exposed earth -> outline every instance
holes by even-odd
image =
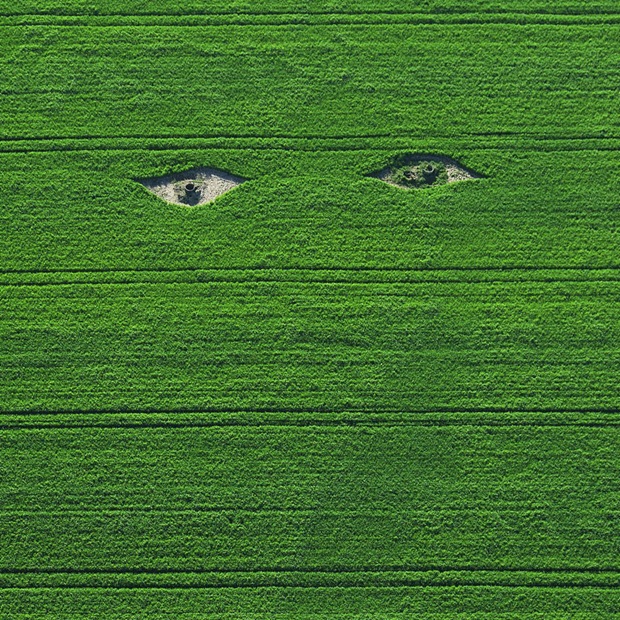
[[[243,183],[246,179],[213,168],[202,167],[149,179],[138,179],[139,182],[152,192],[167,202],[184,206],[193,207],[212,202],[218,197]]]

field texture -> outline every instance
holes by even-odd
[[[365,0],[302,2],[295,0],[89,0],[0,0],[0,620],[261,619],[423,620],[620,619],[620,9],[617,0]],[[135,180],[211,167],[248,180],[214,202],[191,209],[162,201]],[[369,175],[403,155],[448,156],[481,178],[419,190],[401,190]]]

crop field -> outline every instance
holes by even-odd
[[[563,620],[620,619],[620,6],[617,0],[314,0],[153,0],[0,0],[0,620],[305,620]],[[218,198],[205,202],[187,184],[197,172]],[[151,191],[144,179],[168,187],[171,201]],[[398,164],[404,187],[380,175]]]

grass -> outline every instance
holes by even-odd
[[[0,156],[3,173],[0,254],[4,271],[266,268],[492,268],[519,267],[606,268],[619,266],[617,196],[620,186],[616,173],[618,158],[616,150],[548,150],[478,148],[466,153],[460,144],[445,140],[433,143],[416,141],[397,151],[453,153],[461,163],[489,177],[419,192],[407,192],[363,176],[388,164],[395,152],[382,148],[353,150],[239,149],[156,150],[8,153]],[[251,180],[220,198],[211,206],[188,211],[163,202],[132,180],[185,170],[205,163]]]
[[[80,26],[6,27],[0,47],[3,93],[0,103],[0,138],[29,137],[144,137],[399,136],[431,137],[497,134],[520,134],[570,137],[617,135],[620,117],[617,43],[620,25],[520,25],[498,24],[465,25],[457,23],[432,25],[389,24],[281,27],[224,25],[211,27],[153,26],[100,27]],[[13,64],[14,49],[20,49],[19,61]]]
[[[6,287],[0,300],[0,333],[4,345],[0,411],[214,410],[230,409],[406,411],[448,409],[618,408],[614,362],[618,355],[618,282],[353,284],[331,283],[194,283],[174,284],[78,285]]]
[[[21,620],[165,618],[519,619],[618,618],[620,488],[618,367],[620,334],[618,34],[617,2],[580,0],[370,1],[304,3],[289,1],[173,2],[18,0],[0,6],[0,443],[0,617]],[[160,200],[135,181],[204,166],[249,179],[211,204],[189,210]],[[483,178],[409,192],[368,175],[417,154],[454,159]]]
[[[412,588],[403,587],[389,588],[363,587],[359,588],[222,588],[217,590],[141,589],[14,590],[5,595],[5,610],[20,620],[38,613],[40,609],[49,610],[50,616],[62,618],[92,618],[92,610],[114,620],[130,617],[136,610],[158,620],[174,614],[191,618],[249,618],[253,620],[266,620],[270,618],[319,618],[315,611],[318,607],[347,620],[363,618],[393,620],[407,618],[439,620],[448,617],[462,620],[474,618],[488,620],[496,618],[515,620],[540,618],[540,613],[553,620],[563,620],[568,617],[583,620],[617,618],[618,591],[593,587],[585,597],[582,588],[541,589],[500,587],[464,588],[460,587]]]
[[[403,0],[389,0],[379,5],[373,0],[349,0],[343,3],[325,0],[308,5],[300,0],[260,0],[252,3],[247,0],[215,1],[206,5],[200,0],[192,0],[183,4],[182,8],[172,0],[156,0],[146,5],[140,0],[99,0],[95,2],[83,0],[74,0],[70,7],[59,0],[47,0],[36,2],[32,0],[17,0],[3,7],[3,14],[71,14],[90,15],[127,14],[168,14],[205,13],[218,11],[233,14],[237,12],[250,14],[264,12],[275,13],[298,12],[335,12],[361,12],[456,13],[464,11],[476,12],[534,12],[568,14],[585,14],[597,12],[612,13],[617,8],[614,0],[601,0],[585,3],[581,0],[554,0],[553,5],[539,0],[427,0],[413,4]]]
[[[22,571],[21,581],[36,585],[36,572],[56,573],[57,586],[83,573],[83,588],[97,584],[97,574],[123,573],[135,584],[141,581],[140,573],[162,573],[159,583],[184,583],[178,572],[206,573],[200,580],[216,579],[223,586],[235,584],[235,575],[217,577],[208,571],[240,571],[247,584],[263,583],[371,585],[356,573],[391,571],[395,574],[369,578],[388,587],[396,580],[441,584],[442,575],[406,575],[403,571],[455,571],[454,583],[479,579],[474,569],[491,572],[480,583],[525,584],[518,571],[574,571],[577,575],[555,576],[560,582],[611,585],[610,576],[578,576],[593,566],[618,573],[617,547],[614,536],[619,470],[617,430],[574,426],[517,428],[509,424],[488,428],[472,425],[430,426],[398,424],[318,427],[286,425],[286,418],[276,426],[226,426],[198,428],[69,428],[4,430],[0,435],[4,452],[22,466],[18,473],[5,461],[2,466],[0,492],[4,508],[0,521],[7,543],[0,552],[0,572]]]

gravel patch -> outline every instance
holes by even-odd
[[[136,179],[147,189],[169,203],[190,207],[198,206],[212,202],[218,197],[243,183],[246,179],[212,168],[201,167],[182,172],[149,179]]]
[[[408,155],[407,160],[412,167],[424,161],[438,162],[444,165],[447,176],[447,180],[443,183],[451,183],[465,181],[480,178],[483,176],[475,172],[462,166],[455,160],[444,156],[425,154]],[[393,176],[394,166],[388,166],[374,173],[373,172],[370,176],[381,180],[389,184],[401,188],[405,187],[399,183],[393,181]]]

